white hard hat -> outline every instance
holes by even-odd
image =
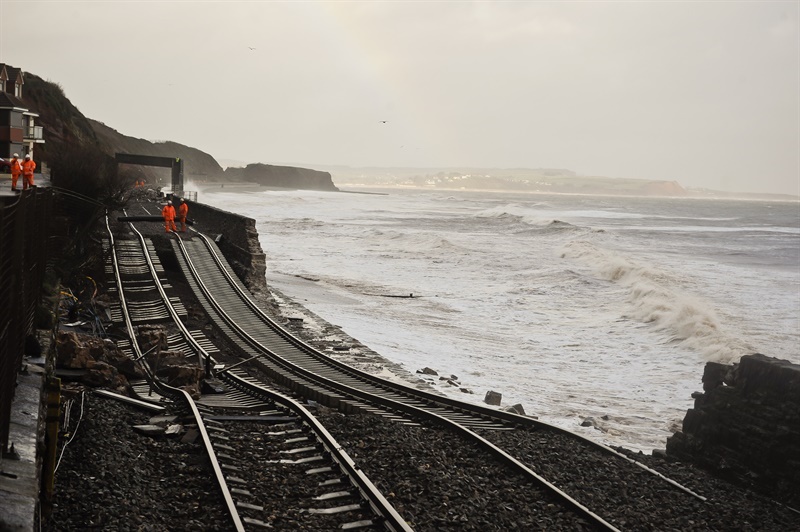
[[[167,203],[168,205],[172,205],[172,201],[168,201]]]
[[[31,156],[30,154],[26,154],[25,157],[26,158],[30,158]]]
[[[13,157],[17,158],[19,156],[17,155],[19,154],[15,153],[14,152]]]

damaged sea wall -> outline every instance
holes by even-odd
[[[189,218],[196,221],[196,228],[212,238],[222,234],[221,238],[216,238],[218,246],[237,275],[251,292],[259,292],[266,291],[266,257],[261,247],[254,219],[229,212],[200,203],[187,201],[189,208]]]
[[[667,454],[678,459],[695,463],[731,480],[748,484],[796,508],[800,506],[800,492],[796,489],[800,484],[800,365],[760,354],[743,356],[738,364],[730,365],[707,363],[703,377],[703,393],[694,393],[695,407],[688,410],[683,422],[683,429],[667,440]]]

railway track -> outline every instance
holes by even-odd
[[[120,341],[122,350],[131,358],[144,363],[150,381],[131,383],[141,398],[153,402],[170,404],[175,415],[171,422],[180,421],[195,431],[203,442],[234,530],[273,528],[264,515],[281,513],[290,526],[302,529],[381,529],[395,531],[411,529],[331,436],[300,403],[256,383],[243,374],[231,370],[224,377],[224,385],[195,401],[184,391],[159,382],[138,341]],[[115,240],[109,225],[109,270],[114,273],[120,305],[115,317],[124,323],[129,339],[137,338],[133,322],[153,323],[168,319],[179,332],[169,335],[169,348],[197,361],[210,361],[213,344],[198,331],[189,331],[179,319],[187,313],[177,300],[168,296],[164,287],[170,286],[158,276],[163,272],[152,245],[139,232],[132,228],[138,242]],[[295,511],[288,507],[286,499],[277,497],[274,488],[276,481],[284,486],[297,479],[290,489],[307,495],[292,498]],[[264,437],[281,439],[260,447],[258,454],[253,455],[253,442]],[[130,291],[138,297],[130,302],[125,294]],[[263,483],[264,475],[270,476],[272,482]],[[241,457],[250,454],[244,464]]]
[[[224,355],[225,365],[196,348],[188,350],[207,362],[227,390],[240,390],[241,381],[263,387],[264,380],[270,380],[296,398],[332,409],[322,415],[327,427],[363,466],[388,499],[400,505],[399,514],[415,529],[440,530],[464,521],[486,523],[482,529],[503,529],[502,522],[542,529],[617,529],[666,528],[689,529],[715,522],[716,508],[697,486],[687,487],[620,452],[528,417],[460,402],[374,377],[337,362],[294,337],[262,311],[230,269],[212,240],[197,232],[187,239],[173,235],[169,247],[160,249],[180,271],[209,320],[234,349]],[[484,479],[487,485],[504,478],[504,488],[493,490],[499,499],[484,512],[464,493],[475,487],[460,474],[452,475],[453,467]],[[418,470],[415,476],[428,475],[438,467],[440,476],[457,485],[442,485],[439,492],[425,491],[433,502],[425,506],[414,493],[410,457],[425,463],[426,471]],[[225,431],[233,431],[227,424],[234,421],[215,411],[228,399],[217,398],[199,408]],[[194,342],[211,344],[197,330],[173,340],[176,348]],[[385,434],[387,439],[414,441],[397,454],[386,440],[380,445],[372,434]],[[290,433],[273,436],[300,445],[301,452],[314,453],[322,448],[293,438]],[[470,508],[469,517],[449,515],[458,498],[467,496],[460,506]],[[269,438],[263,430],[253,430],[240,439]],[[230,405],[240,423],[248,416],[246,409]],[[524,498],[523,506],[502,503],[509,498]],[[436,451],[424,447],[431,441],[439,443]],[[252,375],[267,376],[254,384]],[[155,314],[155,301],[145,306]],[[145,246],[154,257],[156,252],[145,241]],[[234,350],[239,356],[236,363],[230,356]],[[429,521],[419,508],[428,508]],[[180,307],[170,313],[178,316]],[[131,267],[141,267],[133,260]]]

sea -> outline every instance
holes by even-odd
[[[692,393],[702,390],[701,379],[706,362],[736,363],[743,355],[758,353],[800,364],[800,202],[558,195],[406,188],[383,189],[351,186],[342,192],[300,191],[200,192],[200,202],[254,218],[267,262],[267,283],[389,360],[415,374],[427,366],[454,383],[428,377],[442,394],[481,405],[488,390],[502,393],[502,408],[520,403],[527,414],[606,444],[647,452],[663,448],[693,404]]]

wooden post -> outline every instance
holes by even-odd
[[[44,506],[45,514],[49,515],[52,505],[55,481],[55,471],[57,459],[59,425],[60,421],[61,379],[53,377],[47,380],[46,388],[45,449],[42,476],[42,484],[44,495]]]

